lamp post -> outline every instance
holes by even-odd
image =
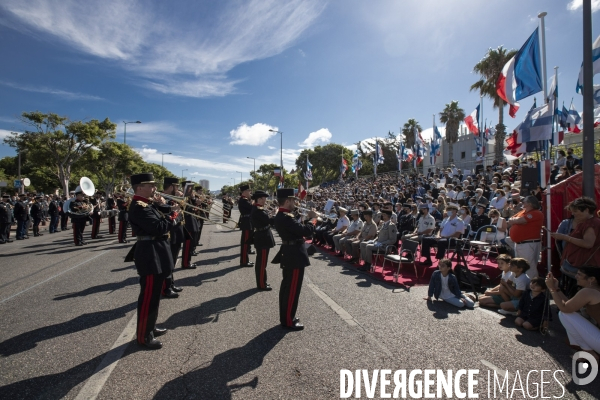
[[[271,129],[269,129],[270,132],[279,133],[280,135],[280,164],[281,172],[283,175],[282,150],[282,136],[283,132]]]
[[[233,181],[233,186],[235,186],[235,178],[231,178]]]
[[[242,173],[243,172],[236,171],[236,173],[240,173],[240,185],[243,179],[242,174]]]
[[[124,144],[126,144],[126,127],[128,123],[134,123],[139,124],[142,122],[138,120],[139,121],[131,121],[129,122],[123,121],[124,125]]]
[[[169,152],[168,153],[161,153],[162,159],[161,164],[164,169],[164,155],[167,154],[165,155],[170,155],[173,153]]]
[[[254,179],[256,179],[256,175],[255,162],[256,158],[250,157],[246,157],[249,159],[253,159],[254,164],[253,171]]]
[[[188,169],[184,169],[183,168],[182,173],[181,179],[183,180],[184,176],[184,172],[187,171],[188,171]]]

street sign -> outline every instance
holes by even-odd
[[[14,188],[20,188],[21,186],[21,181],[19,180],[14,180]]]
[[[0,187],[7,187],[7,182],[5,181],[0,181]]]

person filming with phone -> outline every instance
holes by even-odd
[[[573,230],[568,234],[554,233],[550,233],[554,239],[564,241],[565,245],[561,259],[561,270],[569,276],[574,277],[580,267],[585,266],[583,265],[600,267],[600,232],[600,218],[595,216],[597,206],[594,200],[588,197],[580,197],[568,204],[567,209],[573,214]]]

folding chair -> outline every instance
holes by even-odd
[[[488,255],[484,258],[484,266],[485,266],[489,257],[492,247],[496,249],[496,252],[498,252],[498,246],[496,238],[497,236],[497,227],[493,225],[485,225],[480,228],[477,232],[475,238],[481,238],[481,233],[485,232],[487,234],[493,234],[493,238],[491,242],[478,240],[474,240],[470,242],[471,246],[467,255],[467,259],[471,255],[474,247],[476,247],[481,251]],[[473,253],[473,257],[475,256]]]
[[[385,268],[386,261],[390,261],[392,263],[398,263],[398,270],[394,273],[393,282],[397,283],[401,268],[403,263],[410,263],[413,265],[415,272],[415,276],[418,280],[418,273],[415,261],[419,242],[408,240],[404,240],[401,245],[401,248],[399,254],[387,254],[384,258],[382,269],[382,275]]]

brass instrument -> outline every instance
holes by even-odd
[[[326,214],[319,213],[315,211],[316,214],[318,218],[322,218],[323,220],[328,219],[326,220],[334,221],[338,218],[337,214],[333,213],[328,215]],[[311,210],[303,207],[297,207],[297,211],[298,209],[300,211],[302,215],[307,215],[308,212],[313,210]]]
[[[78,189],[87,196],[93,196],[95,192],[95,187],[93,183],[90,179],[86,177],[81,177],[78,188],[77,187],[75,191],[78,192]],[[87,201],[78,211],[65,210],[70,214],[80,216],[87,216],[92,213],[94,209],[94,205]]]

